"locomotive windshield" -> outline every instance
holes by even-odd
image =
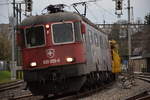
[[[55,23],[57,24],[53,24],[52,27],[53,33],[52,31],[53,35],[53,42],[56,44],[60,44],[73,43],[74,41],[74,34],[73,27],[73,23]]]
[[[26,41],[25,39],[26,43],[26,46],[29,47],[34,47],[41,46],[45,44],[44,33],[44,27],[42,26],[37,26],[35,27],[26,28],[25,31],[25,37]]]

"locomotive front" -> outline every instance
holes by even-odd
[[[73,13],[63,12],[58,12],[60,13],[47,14],[49,15],[33,16],[28,18],[23,21],[19,27],[18,38],[19,44],[21,48],[22,59],[24,72],[24,79],[27,83],[27,85],[32,92],[34,94],[47,95],[47,93],[51,93],[54,94],[63,91],[73,91],[80,88],[84,82],[84,80],[83,75],[86,74],[85,61],[86,63],[85,56],[85,51],[84,46],[82,41],[81,22],[81,17],[78,15]],[[72,77],[76,77],[74,82]],[[70,79],[66,81],[66,79]]]

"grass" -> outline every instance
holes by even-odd
[[[11,81],[11,72],[7,71],[0,71],[0,83],[8,82]]]

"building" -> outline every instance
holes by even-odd
[[[144,25],[142,30],[139,31],[132,35],[132,55],[130,64],[133,70],[133,72],[150,72],[150,45],[149,47],[150,41],[150,25]]]

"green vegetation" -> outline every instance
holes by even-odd
[[[0,83],[6,82],[10,81],[11,77],[11,72],[7,71],[0,71]]]

